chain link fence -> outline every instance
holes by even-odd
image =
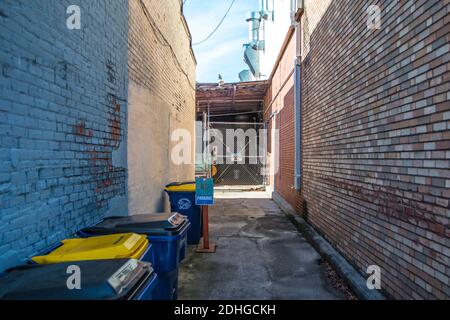
[[[264,123],[228,122],[210,122],[211,149],[213,154],[213,178],[217,186],[260,186],[265,185],[265,177],[264,173],[266,149],[266,136]]]

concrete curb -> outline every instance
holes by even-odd
[[[318,252],[324,258],[334,267],[339,275],[343,278],[359,299],[370,300],[384,300],[386,299],[380,291],[372,290],[367,289],[366,279],[324,238],[308,223],[296,213],[292,206],[285,201],[281,196],[274,192],[272,195],[272,199],[276,202],[291,221]]]

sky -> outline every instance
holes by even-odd
[[[230,12],[220,27],[212,37],[204,43],[193,46],[194,51],[197,61],[197,82],[218,82],[218,74],[221,74],[225,82],[239,82],[238,73],[244,69],[249,69],[243,60],[243,44],[248,42],[248,25],[246,21],[247,12],[259,10],[259,0],[236,0]],[[214,29],[218,24],[231,4],[232,0],[186,0],[184,8],[184,13],[188,22],[194,44],[206,38]]]

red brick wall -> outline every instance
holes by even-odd
[[[293,76],[295,53],[295,38],[291,36],[281,58],[274,71],[271,85],[267,93],[265,100],[265,118],[269,123],[269,129],[276,128],[279,132],[279,149],[269,147],[269,152],[278,152],[279,169],[275,176],[270,179],[270,185],[275,188],[277,192],[293,206],[296,204],[296,196],[297,192],[293,189],[294,185],[294,167],[295,155],[294,132],[294,80]],[[269,120],[271,114],[278,113],[275,117]],[[267,143],[275,143],[269,139]]]
[[[294,87],[291,87],[285,94],[283,97],[283,103],[284,107],[280,110],[278,117],[279,121],[280,147],[279,174],[277,175],[278,181],[278,188],[277,192],[284,197],[287,201],[293,205],[295,205],[295,201],[296,193],[294,189],[294,185],[295,167],[294,169],[295,158],[294,129],[295,131],[294,116]]]
[[[449,208],[450,188],[450,11],[449,1],[358,1],[342,0],[331,2],[312,31],[308,23],[316,13],[308,10],[310,1],[306,1],[306,14],[303,19],[305,42],[308,46],[303,62],[303,201],[297,201],[297,209],[350,261],[364,273],[368,265],[379,265],[382,270],[382,289],[393,298],[449,298],[450,250]],[[368,30],[366,10],[370,4],[379,4],[382,10],[382,25],[380,30]],[[285,172],[292,175],[288,164],[284,164]],[[285,132],[291,132],[291,126],[285,123]]]

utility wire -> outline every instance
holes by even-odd
[[[234,4],[236,0],[233,0],[230,5],[228,9],[222,19],[214,30],[203,40],[199,42],[192,44],[193,46],[201,44],[205,42],[217,31],[224,21]]]

